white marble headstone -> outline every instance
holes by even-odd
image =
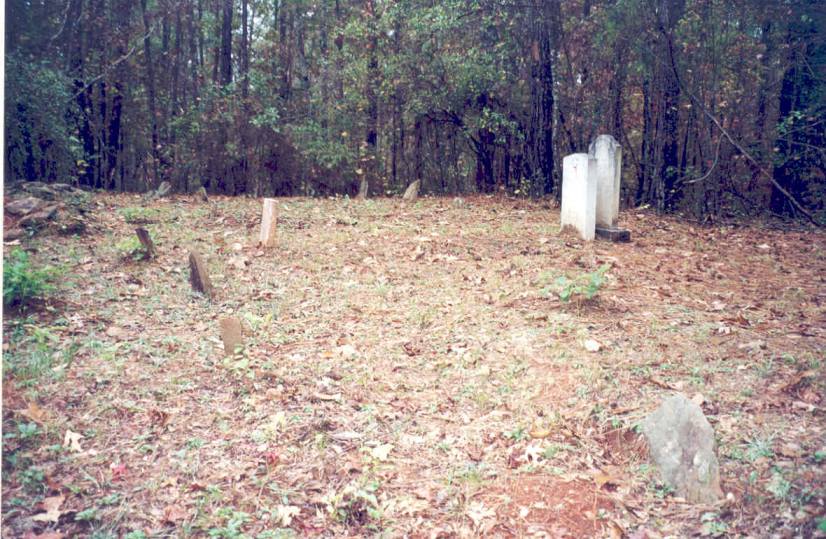
[[[596,178],[594,172],[596,165],[596,160],[585,153],[567,155],[563,160],[563,179],[562,188],[561,227],[571,226],[578,231],[583,240],[589,241],[595,238]]]
[[[597,161],[594,170],[594,174],[596,178],[596,211],[595,220],[596,226],[607,228],[614,228],[617,224],[619,209],[621,166],[621,147],[611,135],[599,135],[591,144],[589,148],[589,155]]]

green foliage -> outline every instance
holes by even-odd
[[[775,471],[772,476],[765,489],[772,494],[777,501],[783,501],[787,499],[791,493],[792,487],[791,483],[783,477],[782,473]]]
[[[241,531],[245,524],[252,520],[251,516],[247,513],[236,510],[232,508],[224,507],[216,510],[216,516],[224,520],[224,526],[210,528],[208,531],[208,537],[227,539],[243,539],[249,537]]]
[[[519,426],[507,434],[508,438],[516,442],[518,442],[529,438],[529,435],[527,431],[524,427]]]
[[[291,126],[290,132],[296,145],[303,156],[327,168],[343,168],[356,161],[356,154],[349,143],[349,133],[343,131],[337,134],[332,133],[331,130],[322,128],[320,124],[314,121],[309,121],[304,123]]]
[[[146,224],[156,222],[159,217],[160,213],[157,209],[141,207],[126,207],[118,209],[117,213],[122,216],[127,223],[132,224]]]
[[[98,510],[96,507],[92,507],[78,512],[75,516],[76,521],[93,521],[98,519]]]
[[[19,480],[21,484],[27,492],[35,494],[45,492],[45,475],[43,471],[36,467],[32,466],[19,473]]]
[[[20,423],[17,425],[18,429],[17,437],[23,442],[31,439],[35,437],[39,434],[39,426],[35,423]]]
[[[6,80],[5,119],[6,141],[6,174],[8,179],[49,180],[63,181],[75,174],[82,157],[82,148],[74,133],[72,118],[75,111],[72,99],[71,84],[69,78],[48,64],[34,61],[13,53],[6,56]]]
[[[573,278],[569,278],[565,276],[561,276],[556,280],[557,294],[562,302],[567,302],[574,298],[579,301],[583,300],[590,300],[594,298],[602,287],[605,281],[605,274],[610,267],[607,263],[592,272],[579,275]]]
[[[712,512],[708,512],[701,516],[703,535],[708,536],[716,537],[724,535],[728,531],[728,527],[726,523],[719,520],[719,514]]]
[[[136,261],[146,259],[148,254],[145,248],[135,236],[132,236],[124,239],[118,242],[115,247],[118,252],[122,257],[131,259]]]
[[[9,351],[3,354],[3,369],[5,374],[11,375],[20,383],[27,385],[33,385],[44,376],[58,377],[62,375],[64,369],[54,369],[53,365],[57,362],[67,365],[72,362],[80,347],[79,342],[72,342],[67,346],[57,349],[59,338],[47,327],[40,327],[29,324],[20,324],[14,330],[10,342],[11,346]]]
[[[7,256],[4,261],[3,272],[3,304],[8,307],[23,304],[33,299],[40,297],[55,289],[51,282],[56,276],[56,271],[50,267],[34,269],[31,264],[28,253],[19,248],[14,248]]]
[[[381,511],[376,493],[379,487],[377,482],[369,482],[363,485],[351,483],[340,492],[333,495],[327,500],[329,513],[339,522],[350,525],[367,523],[370,519],[379,520],[381,516]]]
[[[755,438],[747,444],[745,456],[749,462],[754,462],[760,458],[772,458],[774,454],[772,447],[773,443],[773,439],[770,437],[766,438]]]

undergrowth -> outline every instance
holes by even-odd
[[[41,297],[54,290],[52,283],[58,272],[52,267],[34,268],[31,263],[28,253],[18,247],[9,252],[4,261],[3,272],[3,298],[4,306],[9,307],[24,304],[34,299]]]

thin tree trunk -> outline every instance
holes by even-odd
[[[153,162],[152,165],[155,183],[160,181],[159,167],[160,157],[159,152],[158,119],[157,115],[155,77],[154,65],[152,59],[152,53],[150,35],[150,26],[149,17],[147,11],[147,0],[141,0],[141,7],[144,29],[144,52],[147,75],[147,87],[149,102],[149,107],[152,145],[151,152]]]

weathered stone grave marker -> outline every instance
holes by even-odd
[[[243,331],[240,321],[236,318],[232,317],[220,318],[219,322],[225,355],[234,355],[238,348],[244,345]]]
[[[562,228],[569,227],[576,229],[583,240],[589,241],[594,239],[595,229],[596,187],[596,178],[592,171],[596,164],[596,160],[584,152],[566,156],[563,160],[563,179],[562,190],[561,223]]]
[[[172,187],[170,183],[164,180],[158,187],[154,194],[156,198],[164,197],[171,192]]]
[[[714,503],[722,497],[720,485],[719,466],[715,451],[715,442],[714,431],[704,415],[700,406],[683,395],[677,394],[664,400],[658,409],[644,419],[641,425],[643,433],[648,441],[651,457],[659,469],[663,482],[673,488],[676,494],[693,503]]]
[[[208,274],[206,265],[200,254],[192,250],[189,255],[190,273],[190,282],[193,289],[211,298],[214,292],[214,289]]]
[[[276,237],[277,215],[277,203],[276,199],[269,198],[265,198],[263,202],[262,218],[261,222],[260,239],[261,246],[267,248],[275,245]]]
[[[145,254],[144,258],[149,259],[154,258],[156,254],[156,251],[154,243],[149,233],[146,229],[142,227],[135,228],[135,232],[140,242],[144,249]]]
[[[596,180],[596,191],[595,232],[597,236],[614,241],[630,241],[630,231],[617,227],[619,208],[622,155],[621,145],[610,135],[600,135],[591,143],[588,154],[596,160],[596,165],[593,170]]]
[[[420,180],[416,180],[409,185],[405,191],[402,197],[404,201],[415,201],[418,196],[420,185]]]

